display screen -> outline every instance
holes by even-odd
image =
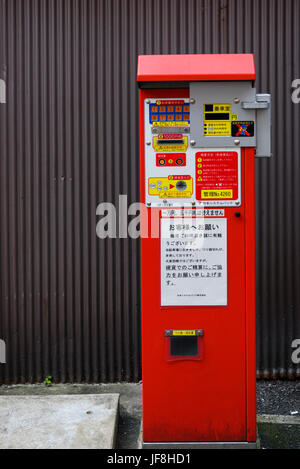
[[[229,120],[230,118],[230,114],[228,113],[223,113],[217,112],[219,113],[215,113],[211,112],[213,113],[205,113],[205,120]]]

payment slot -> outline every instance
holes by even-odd
[[[256,94],[254,58],[251,54],[233,54],[211,55],[191,55],[139,56],[137,78],[140,90],[140,169],[141,201],[147,208],[141,218],[142,232],[149,233],[141,238],[142,365],[143,381],[143,448],[251,448],[256,446],[255,343],[255,254],[254,157],[270,156],[271,96]],[[148,229],[149,221],[152,217],[158,220],[159,236],[152,236]]]

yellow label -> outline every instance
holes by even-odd
[[[203,105],[203,109],[204,113],[209,114],[210,112],[217,113],[229,113],[230,115],[231,109],[231,105],[228,103],[215,103],[210,105],[207,103]],[[207,105],[209,106],[213,105],[213,109],[208,111],[206,107]]]
[[[195,330],[173,330],[173,336],[195,336]]]
[[[231,134],[231,122],[229,121],[205,121],[204,126],[204,135],[207,136],[230,136]]]
[[[188,127],[189,125],[188,121],[159,121],[157,122],[152,122],[152,126],[155,127]]]
[[[190,191],[170,191],[166,192],[164,191],[159,193],[159,197],[163,199],[166,198],[190,198],[192,194]]]
[[[231,120],[238,120],[238,115],[236,114],[232,114],[231,116]]]
[[[167,177],[157,177],[149,178],[148,183],[148,189],[149,195],[157,195],[161,198],[191,198],[193,191],[193,179],[191,178],[188,180],[183,179],[181,180],[174,180],[171,175]],[[183,183],[185,183],[183,190],[179,190],[176,185],[180,182],[181,188]]]
[[[213,104],[203,104],[203,117],[204,115],[203,130],[204,136],[231,136],[231,105],[228,103],[215,103]],[[219,121],[218,115],[220,115],[220,119]],[[225,118],[228,116],[228,120]],[[225,113],[227,116],[224,116]]]
[[[159,136],[155,136],[154,138],[153,136],[153,147],[156,152],[185,152],[187,148],[188,144],[188,138],[187,136],[183,136],[179,138],[174,137],[174,139],[164,139]],[[176,140],[180,143],[168,143],[168,140]],[[163,141],[164,143],[163,144],[157,143],[159,141]]]
[[[233,196],[233,190],[231,189],[227,190],[201,190],[201,198],[204,199],[231,199]]]

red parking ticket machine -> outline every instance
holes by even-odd
[[[141,258],[143,394],[143,448],[256,447],[255,339],[255,238],[254,157],[270,156],[270,95],[256,93],[254,57],[250,54],[203,55],[152,55],[139,57],[137,77],[140,90],[140,160],[141,200],[147,207],[142,218]],[[155,217],[158,234],[149,233]]]

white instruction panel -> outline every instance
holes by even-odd
[[[145,172],[145,200],[148,207],[198,207],[202,208],[213,207],[239,206],[241,202],[241,150],[235,145],[215,148],[209,147],[211,139],[226,139],[232,142],[231,129],[231,119],[237,119],[238,115],[231,115],[231,104],[208,104],[210,111],[205,113],[208,120],[202,125],[207,126],[206,134],[212,132],[211,136],[207,135],[202,138],[206,141],[202,148],[191,144],[190,129],[191,124],[190,117],[191,106],[189,98],[182,98],[153,98],[144,100]],[[229,121],[225,124],[218,118],[223,118],[224,110]],[[225,133],[223,137],[216,133],[219,128]],[[197,118],[197,124],[200,132],[200,120]],[[211,123],[212,117],[216,118],[216,122]]]
[[[161,306],[202,306],[227,305],[227,218],[187,218],[183,220],[171,218],[161,218]]]

